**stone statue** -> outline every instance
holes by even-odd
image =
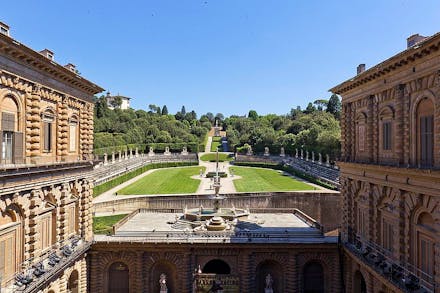
[[[322,162],[322,154],[320,153],[318,153],[318,164],[320,164],[321,166]]]
[[[270,273],[266,275],[265,282],[266,286],[265,284],[265,293],[273,293],[273,287],[272,289],[273,283],[273,279]]]
[[[148,156],[152,157],[150,156],[155,156],[154,150],[153,147],[152,148],[150,145],[149,150]]]
[[[136,147],[135,150],[135,157],[138,157],[139,155],[138,147]]]
[[[303,149],[301,149],[301,159],[303,159],[304,158],[303,153]]]
[[[309,153],[310,152],[306,151],[306,161],[310,160],[309,159]]]
[[[115,163],[115,153],[113,150],[112,155],[112,161],[111,162],[112,164]]]
[[[104,165],[107,165],[108,161],[108,157],[107,153],[104,153]]]
[[[128,158],[127,149],[125,149],[124,154],[124,159],[127,160]]]
[[[122,159],[122,153],[120,149],[118,153],[118,157],[119,163]]]
[[[329,168],[330,164],[330,158],[328,154],[326,154],[326,164],[325,162],[326,166],[328,166]]]
[[[246,155],[253,155],[252,147],[249,145],[249,147],[248,147]]]
[[[164,155],[169,155],[167,156],[171,155],[170,150],[169,152],[169,147],[167,147],[169,146],[165,147],[165,150]]]
[[[266,147],[264,149],[264,156],[269,156],[269,149],[270,148]]]
[[[296,147],[295,152],[295,157],[298,158],[298,150]]]
[[[315,154],[312,150],[312,161],[314,164],[315,160]]]
[[[159,279],[160,287],[160,293],[167,293],[168,291],[168,289],[166,283],[166,276],[163,272],[160,276],[160,281]]]
[[[181,154],[182,155],[188,155],[187,147],[183,147]]]
[[[285,152],[284,147],[281,147],[280,154],[281,157],[285,157]]]

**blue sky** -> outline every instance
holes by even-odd
[[[14,38],[36,50],[48,48],[55,52],[55,61],[61,64],[75,63],[83,76],[113,93],[132,97],[132,107],[146,110],[149,104],[166,105],[172,114],[185,105],[187,111],[194,109],[199,115],[207,112],[244,115],[252,108],[260,114],[274,113],[285,114],[298,105],[305,106],[310,101],[329,97],[328,89],[353,76],[359,63],[366,63],[368,68],[406,48],[406,38],[412,34],[432,35],[440,29],[440,1],[378,0],[361,1],[265,0],[174,0],[136,1],[88,0],[60,1],[14,0],[1,3],[0,20],[9,24]]]

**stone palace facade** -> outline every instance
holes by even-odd
[[[0,22],[0,227],[0,287],[2,292],[86,292],[87,282],[86,252],[90,246],[92,239],[92,219],[90,211],[92,196],[91,184],[84,176],[84,172],[91,169],[93,143],[93,95],[104,90],[76,74],[73,64],[62,66],[53,60],[53,53],[48,50],[37,52],[20,43],[9,36],[9,27]]]
[[[416,34],[408,39],[408,49],[365,71],[365,65],[359,65],[357,76],[335,87],[331,91],[342,96],[341,140],[342,144],[342,155],[340,164],[343,202],[342,239],[345,247],[344,272],[346,292],[395,292],[416,290],[420,285],[430,292],[439,292],[440,278],[440,88],[440,33],[426,38]]]

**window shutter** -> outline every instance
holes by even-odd
[[[5,131],[14,131],[15,129],[15,115],[11,113],[9,113],[3,112],[2,115],[2,130]]]
[[[423,166],[426,165],[427,161],[426,148],[427,147],[426,143],[426,119],[425,117],[421,117],[420,120],[420,155],[421,163]]]
[[[24,149],[23,148],[23,133],[19,132],[14,132],[13,143],[13,149],[14,163],[16,164],[20,164],[24,163],[23,156]]]

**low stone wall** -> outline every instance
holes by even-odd
[[[271,193],[240,193],[228,194],[226,199],[221,202],[221,206],[228,207],[232,206],[251,209],[254,212],[275,212],[284,210],[297,208],[316,220],[322,224],[325,231],[329,231],[339,227],[341,222],[341,199],[340,192],[273,192]],[[183,211],[184,207],[192,208],[201,206],[208,207],[212,207],[213,201],[206,195],[169,195],[143,196],[127,198],[119,195],[118,200],[94,203],[94,212],[99,213],[119,211],[117,212],[131,212],[138,209],[143,208],[155,210],[178,210]]]

